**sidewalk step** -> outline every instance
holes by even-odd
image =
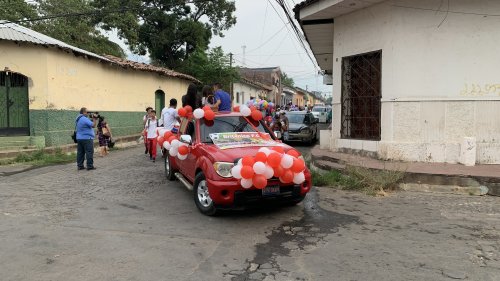
[[[313,162],[314,166],[315,166],[320,169],[328,171],[335,170],[342,171],[344,170],[346,166],[343,164],[332,162],[324,160],[316,160],[314,161]]]
[[[26,145],[24,146],[0,146],[0,151],[18,151],[27,150],[36,149],[36,146]]]

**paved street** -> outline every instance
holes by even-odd
[[[427,194],[400,192],[386,198],[376,198],[354,193],[317,188],[310,193],[304,203],[294,207],[226,213],[219,217],[205,217],[197,211],[190,193],[177,182],[168,182],[164,179],[162,162],[152,163],[143,155],[142,147],[113,152],[109,158],[95,160],[98,170],[77,172],[74,164],[47,167],[0,178],[0,280],[261,280],[500,280],[500,198]]]

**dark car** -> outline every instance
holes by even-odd
[[[284,135],[284,141],[297,141],[306,142],[312,145],[317,139],[318,135],[318,131],[317,127],[318,119],[314,117],[312,113],[303,111],[298,112],[287,112],[286,115],[288,119],[289,123],[288,131]]]

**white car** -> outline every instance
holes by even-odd
[[[329,111],[331,111],[331,108],[324,106],[316,106],[312,109],[312,113],[316,119],[317,118],[318,118],[320,123],[327,123],[329,118]]]

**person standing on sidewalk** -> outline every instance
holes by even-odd
[[[147,134],[146,130],[144,130],[142,135],[145,147],[145,154],[148,154],[148,149]],[[144,115],[143,120],[143,126],[145,126],[150,114],[150,112],[154,109],[151,107],[147,107],[146,110],[146,115]]]
[[[88,114],[87,110],[84,106],[80,111],[80,115],[76,118],[76,129],[77,151],[77,167],[79,171],[85,169],[84,165],[84,161],[86,157],[86,166],[87,170],[93,170],[95,169],[93,161],[95,132],[94,131],[97,121],[97,116],[91,116],[92,121],[88,118]]]
[[[156,117],[156,112],[155,110],[151,110],[150,115],[146,123],[145,128],[147,132],[147,137],[148,149],[150,157],[150,160],[154,161],[155,163],[157,148],[157,130],[155,130],[159,127],[158,120]]]

